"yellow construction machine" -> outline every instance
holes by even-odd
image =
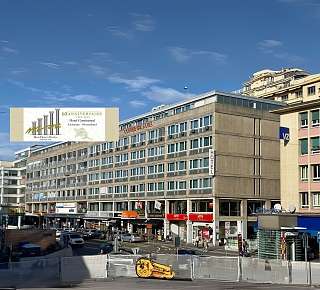
[[[136,273],[138,277],[143,278],[150,278],[169,279],[173,279],[175,275],[174,271],[173,271],[171,266],[163,264],[158,263],[147,258],[142,257],[137,260],[136,265]]]

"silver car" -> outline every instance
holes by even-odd
[[[144,239],[137,234],[122,234],[121,237],[121,241],[126,242],[142,242],[143,240]]]

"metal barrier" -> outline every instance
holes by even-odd
[[[251,282],[272,283],[285,284],[289,284],[290,280],[289,274],[288,261],[268,260],[261,260],[257,258],[249,258],[241,257],[241,280],[243,280]]]
[[[212,279],[230,281],[235,281],[239,280],[239,273],[238,269],[239,257],[203,257],[193,257],[193,275],[194,279]]]
[[[1,264],[0,269],[0,288],[16,287],[14,288],[21,287],[50,287],[58,286],[60,280],[59,263],[59,258],[53,258],[49,259],[42,259],[30,261],[16,262]]]
[[[93,256],[81,256],[65,257],[61,258],[61,282],[77,282],[82,281],[88,279],[101,279],[107,277],[107,257],[104,255],[97,255]]]
[[[170,265],[175,273],[175,279],[211,279],[229,281],[245,281],[259,283],[294,284],[303,285],[320,285],[320,263],[312,262],[293,262],[273,260],[261,260],[257,258],[214,256],[164,255],[160,254],[153,254],[148,256],[154,261],[163,264]],[[136,277],[135,267],[137,259],[142,256],[137,255],[98,255],[94,256],[84,256],[62,257],[16,262],[0,264],[0,288],[4,288],[13,287],[17,288],[38,287],[53,287],[68,283],[72,284],[81,282],[88,279],[104,279],[108,277]]]

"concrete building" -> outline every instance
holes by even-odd
[[[277,111],[280,115],[280,122],[283,129],[282,133],[287,132],[289,139],[281,142],[281,203],[284,209],[286,210],[295,208],[299,213],[320,213],[320,162],[319,155],[320,141],[319,120],[320,98],[320,74],[315,74],[311,75],[300,69],[284,69],[280,71],[265,70],[255,73],[251,79],[245,83],[243,90],[243,94],[250,94],[264,99],[281,100],[290,105]],[[281,138],[284,138],[283,133]]]
[[[120,140],[115,143],[78,143],[64,142],[55,144],[33,151],[28,159],[27,170],[26,211],[43,216],[50,225],[66,225],[94,221],[111,226],[127,227],[129,231],[151,231],[165,236],[171,232],[189,243],[203,230],[215,240],[226,237],[236,242],[238,233],[242,233],[243,237],[254,237],[256,218],[252,215],[259,208],[269,208],[279,201],[280,193],[279,168],[279,116],[268,112],[283,107],[283,103],[232,94],[213,91],[174,105],[160,106],[145,114],[120,122]]]
[[[317,99],[318,95],[317,94],[320,84],[320,74],[311,74],[300,69],[295,68],[291,69],[288,68],[277,71],[267,69],[254,73],[252,77],[245,83],[241,92],[242,94],[267,99],[282,101],[291,104],[299,103],[306,99],[310,100]]]

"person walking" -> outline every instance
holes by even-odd
[[[199,245],[199,243],[200,239],[198,234],[195,239],[195,245],[198,249]]]

